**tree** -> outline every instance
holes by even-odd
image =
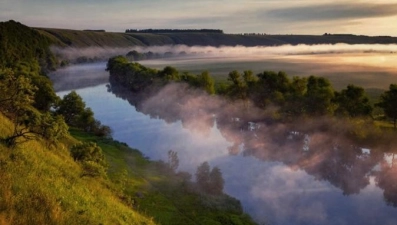
[[[202,72],[198,77],[199,83],[202,88],[209,94],[211,94],[211,95],[215,93],[215,90],[214,81],[211,76],[210,76],[208,71],[204,71],[206,72]]]
[[[57,113],[63,115],[64,118],[66,123],[72,126],[77,126],[79,122],[80,117],[85,111],[85,104],[80,96],[74,91],[73,91],[68,94],[64,96],[60,103],[58,107]]]
[[[29,78],[22,75],[16,75],[12,70],[9,69],[0,71],[0,112],[2,113],[10,119],[14,125],[12,134],[5,139],[6,145],[13,146],[18,143],[36,138],[40,136],[52,142],[64,136],[67,132],[67,126],[64,122],[62,117],[53,116],[50,112],[41,112],[33,106],[36,92],[37,90],[36,86],[34,86]]]
[[[263,107],[270,103],[276,103],[280,105],[284,104],[285,100],[285,95],[288,91],[290,86],[290,81],[287,76],[286,73],[281,71],[277,73],[273,71],[265,71],[257,75],[259,79],[258,82],[258,87],[255,91],[255,101],[258,106]]]
[[[171,170],[175,172],[179,165],[179,160],[177,152],[173,151],[174,150],[169,150],[168,153],[168,164]]]
[[[240,73],[238,71],[234,70],[235,71],[230,72],[227,80],[232,82],[232,83],[229,87],[229,93],[228,93],[230,97],[240,99],[245,99],[247,96],[246,90],[247,90],[245,83],[242,81]]]
[[[68,134],[68,127],[64,120],[62,116],[58,115],[53,115],[49,112],[45,112],[47,113],[42,113],[39,118],[38,122],[36,126],[31,129],[37,134],[44,138],[52,144],[53,144],[58,140]]]
[[[82,175],[93,176],[105,176],[105,171],[107,167],[107,164],[101,148],[94,143],[92,142],[83,142],[85,143],[80,143],[73,146],[70,151],[72,156],[75,161],[80,162],[84,170],[84,174]]]
[[[394,125],[394,129],[396,129],[397,117],[397,84],[392,84],[389,86],[389,90],[384,92],[380,97],[380,102],[376,104],[376,106],[381,107],[383,110],[386,116],[392,119]]]
[[[215,167],[211,170],[209,165],[208,162],[204,162],[199,166],[198,167],[196,173],[196,182],[200,189],[205,192],[211,194],[218,195],[222,194],[224,186],[224,180],[222,176],[222,174],[219,168]]]
[[[196,182],[200,189],[207,191],[209,186],[210,180],[210,167],[208,163],[209,162],[204,162],[200,165],[199,165],[195,174],[196,178]]]
[[[140,53],[135,50],[128,52],[126,55],[127,58],[132,61],[138,61],[144,59],[144,57],[145,55]]]
[[[332,102],[332,100],[334,97],[334,91],[330,83],[327,79],[320,77],[310,76],[307,81],[307,90],[305,96],[306,101],[305,106],[306,112],[310,115],[314,115],[319,116],[333,113],[334,109]]]
[[[75,125],[80,128],[87,132],[94,132],[96,128],[97,124],[95,119],[94,116],[94,112],[93,112],[90,107],[86,108],[78,115],[77,116],[76,123]]]
[[[335,101],[338,106],[335,112],[340,115],[347,115],[351,117],[364,116],[370,116],[372,112],[372,106],[370,105],[368,97],[366,96],[363,88],[351,84],[347,86],[347,89],[343,89],[340,93],[336,92],[335,95]]]
[[[55,104],[59,99],[54,90],[50,79],[44,75],[40,74],[40,65],[36,62],[29,62],[31,63],[23,62],[19,62],[13,67],[13,71],[19,76],[23,76],[28,77],[33,85],[37,87],[37,90],[35,91],[34,100],[33,106],[42,112],[49,111],[51,107],[55,106]]]
[[[222,176],[221,170],[217,167],[214,167],[211,171],[209,177],[210,190],[209,190],[211,194],[219,195],[223,193],[224,184],[225,182]]]
[[[298,77],[294,76],[291,83],[290,89],[286,97],[287,101],[285,105],[283,106],[282,110],[286,116],[290,116],[290,117],[294,118],[301,115],[305,113],[305,96],[307,89],[307,78],[303,77]]]
[[[171,80],[175,81],[180,80],[179,71],[175,68],[170,66],[166,66],[163,70],[159,72],[159,76],[168,81],[172,81]]]

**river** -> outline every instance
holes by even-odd
[[[108,74],[105,70],[105,62],[86,65],[79,65],[60,70],[50,76],[60,97],[73,89],[82,97],[88,107],[92,109],[97,119],[112,128],[114,139],[127,143],[130,147],[139,149],[145,155],[154,160],[166,160],[168,150],[177,151],[180,162],[179,169],[193,173],[199,164],[207,160],[211,166],[217,166],[221,169],[225,182],[225,192],[241,201],[245,211],[257,222],[283,225],[296,224],[317,224],[321,225],[336,224],[397,224],[397,187],[393,184],[397,183],[397,169],[393,167],[389,155],[380,154],[373,150],[345,147],[331,147],[327,145],[327,139],[316,133],[309,136],[292,131],[286,137],[289,144],[279,144],[272,135],[280,135],[280,128],[274,125],[268,127],[264,124],[241,122],[239,117],[228,117],[217,114],[205,114],[205,110],[196,105],[208,100],[197,96],[188,99],[186,108],[170,108],[166,106],[168,95],[163,93],[135,106],[130,104],[131,100],[111,89],[107,83]],[[177,114],[166,114],[163,110],[178,110]],[[306,146],[308,141],[312,142],[310,148]],[[180,114],[180,109],[188,110]],[[325,147],[319,147],[323,142]]]

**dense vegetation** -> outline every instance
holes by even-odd
[[[125,33],[223,33],[223,31],[219,29],[126,29]]]
[[[159,88],[165,85],[171,81],[182,81],[187,83],[192,86],[204,89],[207,93],[211,94],[215,94],[214,81],[210,76],[208,72],[204,72],[198,75],[194,75],[187,73],[180,74],[175,68],[168,66],[160,71],[146,67],[145,67],[138,63],[129,63],[128,59],[122,56],[118,56],[112,58],[108,60],[107,69],[110,74],[110,79],[122,84],[131,89],[131,91],[136,92],[142,91],[150,87],[151,88],[155,87]]]
[[[48,47],[51,45],[51,40],[43,36],[37,31],[12,20],[8,22],[0,22],[0,65],[3,67],[12,67],[21,63],[34,64],[39,65],[43,71],[56,69],[57,63],[56,59]]]
[[[348,85],[347,88],[339,92],[335,91],[329,81],[325,78],[313,76],[307,77],[293,77],[292,81],[285,72],[280,72],[266,71],[255,76],[253,75],[252,71],[244,71],[242,75],[237,71],[229,72],[228,83],[219,84],[216,90],[217,94],[224,95],[233,100],[249,100],[255,103],[255,105],[261,108],[265,108],[270,105],[277,105],[281,109],[278,111],[288,117],[295,116],[310,115],[308,116],[335,115],[355,117],[364,116],[370,116],[373,109],[366,96],[363,88],[353,85]],[[215,86],[214,81],[207,71],[199,75],[188,74],[187,72],[181,73],[172,67],[168,66],[161,70],[156,70],[143,66],[138,63],[130,62],[124,56],[118,56],[109,59],[107,69],[110,72],[111,78],[135,92],[141,91],[154,86],[161,87],[170,82],[182,82],[187,83],[192,87],[204,89],[210,94],[215,94]]]
[[[290,77],[284,72],[265,71],[256,75],[249,71],[240,72],[236,71],[229,72],[228,81],[215,84],[208,72],[197,75],[186,73],[181,73],[174,68],[168,66],[161,70],[155,70],[127,60],[124,56],[117,56],[108,60],[108,69],[110,73],[110,80],[115,84],[121,85],[136,93],[142,92],[153,93],[170,83],[186,83],[191,87],[204,90],[208,93],[224,96],[232,102],[245,102],[253,105],[265,112],[272,112],[261,120],[278,121],[284,123],[296,122],[300,118],[309,118],[332,117],[348,120],[352,124],[370,124],[375,127],[375,121],[392,121],[395,125],[396,108],[395,85],[391,85],[389,90],[383,93],[377,104],[372,104],[361,86],[349,85],[340,91],[335,91],[329,81],[325,78],[313,76],[305,77]],[[356,138],[363,138],[362,131],[352,130],[348,132],[355,134]],[[378,111],[384,114],[374,114],[374,106],[380,107]],[[373,138],[378,136],[366,134],[366,138]],[[382,122],[382,124],[390,124],[386,122]],[[369,129],[374,131],[378,129]]]
[[[57,97],[45,72],[53,67],[56,61],[49,49],[50,40],[36,31],[14,21],[0,24],[1,29],[0,94],[0,224],[192,224],[255,224],[243,211],[239,201],[223,194],[223,181],[221,171],[214,167],[211,179],[211,184],[215,191],[200,188],[202,184],[191,181],[191,175],[185,172],[177,172],[178,158],[176,152],[170,151],[170,162],[152,162],[143,157],[141,153],[111,139],[111,130],[95,119],[92,110],[86,107],[82,99],[73,91],[62,98]]]
[[[225,224],[253,224],[250,218],[244,214],[239,201],[223,194],[224,179],[218,167],[211,168],[206,161],[198,167],[195,174],[197,182],[192,182],[190,174],[178,170],[178,158],[176,152],[170,151],[168,162],[153,162],[146,159],[141,153],[111,139],[111,130],[96,120],[92,111],[74,91],[61,98],[57,97],[50,82],[45,73],[58,65],[57,60],[49,49],[51,43],[63,46],[120,45],[124,44],[153,45],[168,43],[209,43],[213,45],[243,43],[275,43],[267,37],[242,37],[238,35],[211,34],[204,37],[200,34],[172,34],[168,35],[148,34],[114,34],[92,31],[74,31],[50,29],[31,29],[13,20],[0,25],[0,224]],[[350,85],[337,93],[327,79],[313,76],[307,78],[297,77],[290,78],[286,73],[268,71],[255,75],[249,71],[231,71],[227,83],[216,84],[207,71],[197,75],[179,72],[173,67],[156,70],[148,68],[119,56],[109,59],[108,66],[112,81],[121,84],[136,93],[155,91],[169,83],[182,83],[211,95],[220,95],[233,102],[251,102],[262,111],[276,107],[271,116],[272,120],[287,123],[298,118],[323,116],[345,118],[352,123],[359,121],[373,121],[373,108],[361,87]],[[396,85],[392,84],[389,89],[383,93],[377,106],[383,110],[385,119],[391,119],[395,128],[397,118]],[[346,36],[326,35],[337,40]],[[378,37],[382,40],[394,41],[389,37]],[[356,137],[361,137],[362,132],[353,132]],[[375,40],[360,36],[363,40]]]
[[[289,44],[293,45],[302,44],[334,44],[338,43],[355,44],[393,44],[397,43],[397,38],[384,36],[378,37],[347,35],[268,35],[246,34],[225,34],[218,32],[187,32],[155,33],[117,33],[107,32],[85,31],[45,28],[34,28],[41,33],[48,37],[55,43],[60,46],[85,47],[99,46],[104,47],[109,47],[146,46],[172,45],[181,44],[191,46],[234,46],[238,45],[247,46],[269,46]]]

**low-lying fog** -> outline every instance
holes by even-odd
[[[70,48],[61,49],[53,48],[54,52],[62,58],[72,61],[77,58],[82,57],[106,61],[109,57],[117,55],[125,55],[130,51],[135,50],[142,53],[151,52],[161,54],[170,53],[171,57],[138,61],[144,65],[159,69],[169,65],[176,67],[178,70],[199,73],[208,70],[210,74],[220,79],[225,79],[231,70],[253,70],[256,74],[265,70],[284,71],[293,76],[305,76],[314,75],[328,77],[336,89],[341,89],[351,83],[368,88],[377,88],[386,89],[390,83],[395,83],[397,79],[397,45],[357,45],[337,44],[335,45],[291,45],[264,47],[245,47],[241,46],[231,47],[201,47],[195,46],[191,47],[182,45],[170,46],[135,47],[127,48],[101,48],[95,47],[82,49]],[[104,80],[104,73],[99,73],[98,78]]]
[[[131,106],[129,96],[105,86],[109,75],[105,70],[106,62],[67,67],[51,75],[56,89],[60,96],[75,88],[102,123],[110,126],[114,131],[114,138],[141,150],[144,154],[154,159],[166,159],[168,150],[172,149],[177,152],[181,162],[179,168],[194,173],[195,168],[204,161],[208,161],[212,166],[219,166],[226,181],[224,190],[241,201],[246,211],[259,223],[286,224],[397,224],[397,204],[395,183],[397,179],[396,169],[384,160],[382,151],[378,149],[361,151],[359,146],[354,147],[348,139],[343,136],[343,122],[317,120],[295,125],[311,135],[304,136],[288,141],[282,136],[292,129],[281,124],[251,123],[249,121],[260,121],[257,109],[250,109],[250,113],[240,109],[237,105],[227,105],[224,100],[196,93],[185,93],[179,85],[168,85],[157,94],[135,106]],[[267,70],[283,70],[292,75],[317,75],[326,76],[340,89],[350,83],[370,88],[387,88],[390,83],[396,83],[397,68],[393,64],[397,58],[395,45],[365,45],[361,46],[331,45],[319,46],[288,46],[251,48],[241,47],[227,47],[221,48],[203,47],[171,46],[136,49],[142,52],[160,50],[164,52],[173,51],[177,53],[185,51],[187,55],[170,58],[140,61],[144,65],[159,68],[170,65],[184,71],[200,72],[206,70],[218,77],[226,77],[229,71],[251,69],[256,72]],[[318,132],[319,128],[327,127],[330,133]],[[131,49],[122,50],[124,55]],[[245,115],[250,118],[242,119]]]

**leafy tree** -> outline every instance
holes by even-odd
[[[111,127],[104,125],[103,126],[99,120],[95,120],[93,131],[93,132],[96,136],[103,137],[111,137],[112,133]]]
[[[34,130],[36,134],[38,134],[44,138],[51,143],[53,143],[68,134],[68,127],[64,120],[62,116],[58,115],[53,115],[49,112],[45,112],[47,113],[42,113],[39,118],[38,123],[33,129]]]
[[[203,190],[208,190],[208,189],[210,182],[210,167],[208,163],[209,162],[204,162],[200,165],[199,165],[195,174],[196,178],[196,181],[199,187]]]
[[[376,106],[381,107],[383,110],[386,116],[392,119],[394,126],[395,130],[396,129],[397,117],[397,84],[392,84],[389,86],[389,90],[384,92],[380,97],[380,102],[376,104]]]
[[[179,165],[179,160],[177,152],[170,150],[168,152],[168,164],[171,170],[175,172]]]
[[[96,121],[94,117],[94,112],[88,107],[89,108],[85,108],[77,117],[76,126],[88,132],[92,132],[95,130],[97,123],[96,125]]]
[[[230,72],[228,76],[228,81],[231,81],[232,84],[229,87],[229,96],[233,98],[241,99],[245,99],[247,96],[247,88],[244,82],[242,81],[240,73],[238,71],[234,70],[235,71]]]
[[[202,72],[198,77],[198,79],[200,86],[201,87],[209,94],[215,94],[215,87],[214,85],[215,83],[213,79],[210,75],[208,71],[204,71],[206,72]]]
[[[221,170],[217,167],[214,167],[211,171],[209,177],[210,189],[210,193],[217,195],[219,195],[223,193],[224,184],[225,182],[222,176]]]
[[[285,73],[281,71],[277,73],[270,71],[265,71],[257,75],[259,79],[258,82],[258,87],[255,91],[256,96],[254,100],[259,106],[263,107],[272,102],[280,105],[285,102],[285,95],[288,91],[290,86],[290,81]]]
[[[132,61],[138,61],[144,59],[144,57],[145,55],[138,52],[139,51],[134,50],[129,52],[126,55],[126,57]]]
[[[48,110],[52,107],[58,102],[59,98],[56,94],[53,88],[52,83],[49,78],[41,73],[39,64],[34,61],[29,63],[25,62],[19,62],[14,65],[13,70],[16,74],[21,75],[27,77],[31,80],[32,84],[37,87],[35,94],[33,106],[37,109],[43,112]]]
[[[181,81],[185,82],[191,86],[199,88],[200,86],[200,84],[198,80],[197,76],[191,74],[187,72],[183,72],[181,76]]]
[[[32,82],[38,89],[35,94],[35,97],[33,105],[34,107],[43,112],[48,111],[53,107],[56,105],[59,100],[59,98],[54,90],[53,86],[51,82],[46,76],[38,75],[33,77],[32,78]]]
[[[57,111],[56,111],[58,115],[62,115],[64,117],[67,124],[84,130],[84,131],[93,133],[98,136],[107,137],[111,136],[112,131],[111,131],[110,127],[102,125],[101,122],[95,119],[93,111],[89,107],[85,108],[85,103],[79,95],[74,91],[73,91],[63,97],[63,98],[59,103]]]
[[[180,80],[179,71],[175,68],[170,66],[166,66],[163,70],[159,72],[159,76],[168,81],[175,81]]]
[[[39,136],[43,137],[50,141],[54,141],[66,134],[67,128],[66,124],[64,122],[62,117],[54,117],[48,112],[42,113],[33,106],[35,94],[37,90],[36,86],[34,86],[28,77],[21,75],[16,75],[11,69],[8,69],[0,71],[0,111],[12,121],[14,125],[12,135],[6,138],[6,142],[9,146],[13,146],[19,142],[33,139]]]
[[[290,89],[287,95],[286,96],[286,103],[283,107],[282,110],[285,115],[293,117],[298,116],[305,114],[305,96],[307,89],[307,78],[303,77],[293,77],[291,84]]]
[[[332,100],[334,97],[334,91],[330,83],[327,79],[320,77],[310,76],[307,81],[307,90],[305,96],[306,101],[305,106],[306,112],[310,115],[315,115],[319,116],[321,115],[332,114],[334,110],[334,105],[332,104]]]
[[[129,63],[127,58],[120,55],[118,56],[116,56],[109,59],[108,61],[106,70],[109,71],[113,71],[111,70],[117,69],[118,66],[122,64]]]
[[[98,146],[93,142],[82,142],[84,143],[77,144],[72,147],[70,151],[71,151],[71,155],[75,161],[92,161],[96,163],[100,164],[104,166],[106,165],[106,161],[102,152],[101,148]]]
[[[372,112],[372,106],[370,105],[368,97],[366,96],[363,88],[353,85],[347,85],[347,89],[343,89],[340,93],[336,92],[335,95],[335,102],[339,105],[335,113],[341,115],[347,115],[351,117],[364,116],[370,116]]]
[[[72,126],[78,126],[80,121],[79,120],[82,114],[85,113],[90,113],[86,111],[85,110],[85,104],[80,96],[74,91],[73,91],[68,94],[64,96],[62,100],[60,102],[57,111],[57,113],[63,115],[64,118],[66,123]]]
[[[258,78],[257,77],[253,75],[253,71],[249,70],[247,70],[243,72],[243,79],[246,84],[248,87],[252,87],[258,80]]]
[[[222,194],[224,186],[224,180],[222,176],[222,174],[219,168],[215,167],[211,170],[209,165],[208,162],[203,162],[202,164],[198,166],[196,173],[196,182],[200,189],[207,193],[211,194],[218,195]]]
[[[106,174],[104,172],[107,166],[107,163],[104,156],[102,152],[102,149],[94,143],[92,142],[83,142],[85,143],[80,143],[73,146],[70,151],[72,156],[74,160],[80,162],[82,165],[85,172],[83,175],[94,176],[98,176]]]

